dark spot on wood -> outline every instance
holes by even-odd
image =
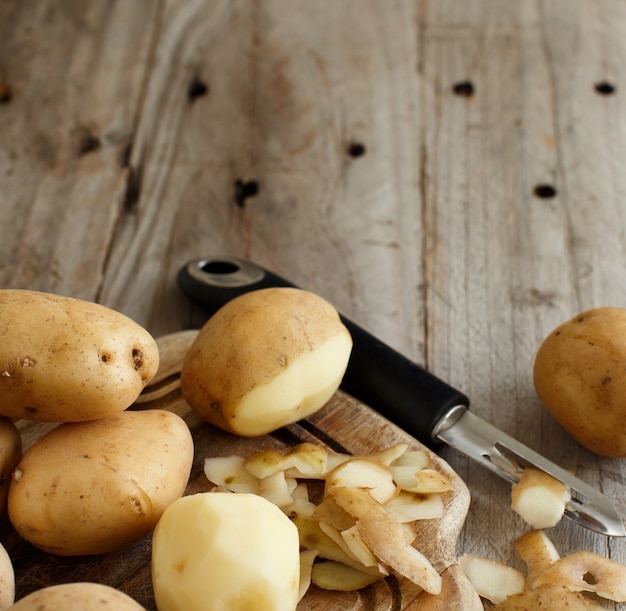
[[[124,194],[123,207],[127,212],[131,212],[135,210],[141,194],[142,178],[140,168],[136,168],[129,166],[125,195]]]
[[[468,80],[464,80],[453,84],[452,89],[453,93],[461,97],[472,98],[475,92],[474,84]]]
[[[94,151],[100,148],[101,144],[100,139],[88,130],[83,130],[80,137],[79,148],[79,155],[82,156],[86,154]]]
[[[118,157],[117,161],[120,167],[124,168],[129,166],[132,149],[132,143],[128,142],[122,149]]]
[[[235,182],[235,189],[234,200],[237,205],[241,208],[245,207],[248,199],[257,195],[259,191],[259,187],[257,181],[254,180],[244,181],[238,178]]]
[[[602,379],[601,383],[603,386],[608,384],[612,382],[612,378],[609,376],[607,376]]]
[[[534,195],[540,199],[549,199],[553,198],[557,195],[557,191],[555,187],[549,184],[540,184],[535,187],[533,191]]]
[[[11,90],[0,76],[0,104],[7,104],[11,102],[13,98],[13,95]]]
[[[613,95],[616,91],[616,86],[608,81],[601,81],[596,83],[594,87],[595,91],[599,94],[604,96]]]
[[[351,142],[347,148],[347,152],[350,157],[355,158],[361,157],[365,155],[366,151],[365,145],[359,142]]]
[[[190,102],[194,102],[197,98],[205,96],[208,92],[208,88],[206,84],[202,81],[195,77],[191,82],[188,88],[187,92],[188,98]]]

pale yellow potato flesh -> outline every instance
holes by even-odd
[[[289,366],[266,384],[256,387],[242,398],[237,410],[231,417],[229,421],[233,429],[243,436],[258,436],[260,431],[270,432],[295,421],[305,418],[319,410],[333,395],[341,383],[352,344],[348,337],[342,334],[328,340],[313,352],[306,353],[292,360]]]
[[[118,413],[131,405],[158,369],[159,353],[155,340],[145,329],[125,315],[99,304],[53,294],[24,290],[0,289],[0,414],[9,417],[52,422],[87,421]]]
[[[16,469],[9,487],[8,506],[9,519],[18,534],[34,545],[50,553],[67,556],[108,553],[138,540],[152,531],[166,507],[184,493],[192,467],[194,450],[192,436],[185,421],[175,414],[164,410],[124,411],[114,416],[89,422],[61,424],[38,440],[25,454]]]
[[[562,518],[567,504],[571,498],[570,492],[566,485],[547,474],[535,468],[527,467],[523,472],[518,482],[512,486],[511,497],[511,508],[531,526],[536,529],[550,528],[556,525]]]
[[[15,595],[15,574],[12,561],[4,546],[0,543],[0,611],[3,611],[9,608],[14,603]]]
[[[76,582],[49,586],[36,591],[22,598],[10,607],[10,611],[108,611],[145,611],[144,607],[124,593],[112,587],[93,582]]]
[[[347,366],[352,346],[352,339],[334,307],[322,298],[310,292],[293,288],[274,288],[254,291],[233,299],[214,314],[201,329],[186,355],[181,372],[181,389],[187,402],[203,419],[230,432],[247,437],[259,436],[306,417],[323,407],[340,385]]]
[[[509,597],[524,591],[525,583],[525,577],[521,572],[503,563],[486,558],[465,553],[459,560],[459,566],[481,597],[486,599],[495,604],[503,602]]]
[[[215,492],[207,492],[186,496],[176,501],[165,511],[154,532],[152,544],[152,577],[156,603],[159,611],[224,611],[232,609],[270,609],[274,611],[295,611],[299,599],[300,563],[299,537],[297,528],[282,511],[268,501],[256,495]]]

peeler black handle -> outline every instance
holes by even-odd
[[[457,417],[469,407],[469,400],[466,396],[388,346],[344,316],[340,314],[342,321],[352,336],[353,347],[347,369],[341,384],[343,390],[379,413],[425,444],[432,446],[436,441],[436,431],[450,419]],[[236,297],[254,290],[273,287],[295,287],[292,283],[253,263],[235,258],[227,257],[197,259],[189,262],[180,269],[177,279],[180,289],[194,302],[211,314]]]

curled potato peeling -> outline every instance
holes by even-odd
[[[533,587],[545,585],[565,585],[572,591],[593,592],[606,599],[618,602],[626,602],[626,567],[608,558],[587,550],[573,553],[557,560],[534,581]]]
[[[8,417],[57,422],[93,420],[120,412],[130,406],[157,370],[159,359],[158,347],[150,334],[138,324],[122,314],[99,304],[37,291],[0,289],[0,414]]]
[[[181,374],[181,388],[186,401],[203,419],[232,433],[250,437],[259,436],[309,416],[323,406],[338,388],[345,372],[352,347],[352,339],[334,307],[322,298],[310,292],[293,288],[274,288],[254,291],[233,299],[214,314],[203,327],[186,355]]]

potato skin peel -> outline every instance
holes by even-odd
[[[598,454],[610,457],[626,457],[626,348],[626,309],[601,307],[585,311],[559,326],[543,341],[536,355],[533,370],[533,380],[539,399],[566,431],[586,448]]]
[[[153,337],[137,323],[119,312],[95,303],[37,291],[5,289],[0,291],[0,416],[52,422],[85,421],[108,416],[124,410],[132,404],[146,384],[156,373],[159,362],[158,348]]]

